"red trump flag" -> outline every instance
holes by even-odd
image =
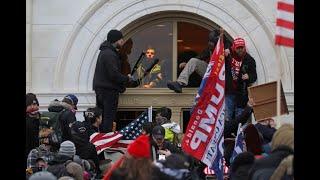
[[[224,120],[224,113],[225,72],[224,45],[221,37],[218,41],[210,60],[205,74],[202,80],[197,96],[198,100],[192,112],[191,118],[190,118],[186,132],[182,141],[182,147],[184,151],[206,164],[209,168],[214,170],[219,179],[223,178],[223,142]]]

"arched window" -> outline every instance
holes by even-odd
[[[131,70],[135,67],[134,77],[141,80],[139,88],[166,88],[167,81],[175,81],[182,70],[179,66],[180,62],[185,62],[199,54],[207,47],[209,32],[219,27],[211,21],[200,16],[189,13],[183,13],[177,14],[173,12],[167,12],[166,14],[163,13],[159,13],[141,18],[131,23],[122,30],[125,36],[125,40],[132,39],[133,45],[131,52],[128,56],[128,63],[130,64]],[[190,79],[189,87],[198,87],[201,81],[201,77],[195,73],[191,75]],[[141,56],[144,51],[145,55]],[[136,62],[140,60],[139,63]]]

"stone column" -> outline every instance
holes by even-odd
[[[26,92],[30,92],[31,90],[32,82],[31,84],[32,78],[32,25],[33,7],[32,9],[33,4],[33,0],[26,0]]]

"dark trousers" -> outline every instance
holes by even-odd
[[[103,112],[102,117],[102,122],[100,126],[100,132],[106,133],[112,131],[113,121],[115,120],[117,111],[118,104],[119,92],[111,90],[107,91],[105,91],[99,92],[101,91],[96,91],[96,104],[98,108],[102,109]]]

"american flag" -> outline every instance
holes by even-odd
[[[215,174],[214,170],[210,169],[208,166],[202,171],[207,175],[214,175]],[[228,166],[226,166],[226,163],[224,159],[223,160],[223,171],[224,175],[227,175],[229,170]]]
[[[276,27],[275,44],[291,47],[294,47],[294,0],[278,0],[277,7],[277,12]]]
[[[236,138],[235,143],[235,144],[232,156],[230,159],[231,164],[232,163],[236,156],[241,153],[245,151],[245,144],[243,132],[241,125],[241,123],[239,123],[239,125]]]
[[[99,155],[102,152],[106,149],[111,147],[114,148],[121,147],[125,147],[138,137],[142,132],[142,125],[146,122],[148,122],[148,115],[147,110],[140,115],[140,116],[125,127],[121,129],[121,130],[117,132],[105,133],[95,133],[90,136],[90,142],[94,144]]]

